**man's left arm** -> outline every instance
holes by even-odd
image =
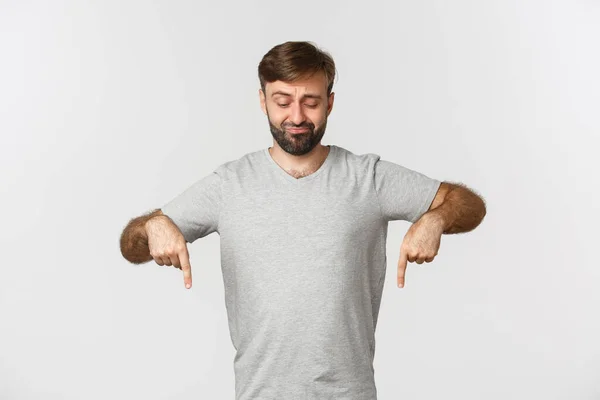
[[[424,219],[423,223],[440,225],[443,234],[451,234],[468,232],[476,228],[481,222],[486,214],[486,208],[484,200],[464,185],[460,183],[456,183],[442,182],[428,211],[419,218]]]
[[[484,200],[463,185],[446,182],[442,182],[429,208],[408,230],[400,248],[400,255],[398,263],[398,287],[404,287],[407,262],[415,262],[419,264],[432,262],[438,253],[442,234],[449,234],[467,232],[476,228],[481,222],[486,214],[486,209]]]

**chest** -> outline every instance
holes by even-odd
[[[264,260],[268,259],[285,260],[292,262],[300,260],[330,260],[339,257],[346,257],[361,246],[368,245],[369,234],[379,225],[379,211],[376,199],[370,192],[358,191],[348,187],[326,188],[321,187],[301,189],[285,188],[266,188],[239,192],[229,198],[220,218],[220,229],[221,245],[235,261],[254,259]]]

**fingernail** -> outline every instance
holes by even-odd
[[[191,285],[188,283],[185,285],[187,289],[189,289]]]

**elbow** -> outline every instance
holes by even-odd
[[[487,212],[486,205],[486,204],[483,198],[479,197],[478,197],[480,204],[478,208],[478,214],[477,212],[478,217],[478,221],[477,225],[478,225],[482,222],[485,217]]]
[[[143,226],[139,226],[138,221],[134,220],[123,230],[119,240],[119,245],[121,254],[128,262],[135,264],[140,264],[152,260],[149,250],[147,239],[143,230]]]
[[[135,254],[132,249],[133,248],[132,244],[130,228],[128,225],[123,231],[120,237],[119,244],[121,254],[124,259],[132,263],[136,263]]]

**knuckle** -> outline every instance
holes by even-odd
[[[154,259],[160,259],[162,257],[162,253],[160,251],[156,251],[156,250],[152,253],[151,254]]]

